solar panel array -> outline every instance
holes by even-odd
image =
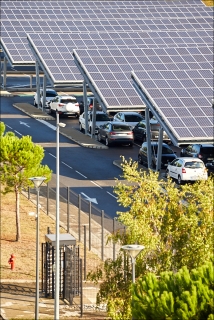
[[[11,9],[7,9],[1,8],[1,20],[29,20],[70,20],[72,19],[77,20],[81,18],[85,20],[100,19],[125,19],[154,18],[171,18],[175,17],[182,18],[186,14],[192,17],[192,15],[204,14],[209,16],[212,12],[211,8],[203,6],[193,7],[192,6],[186,7],[174,7],[170,8],[166,7],[158,7],[146,8],[142,6],[140,7],[122,8],[108,8],[104,9],[100,8],[88,8],[86,9],[82,8],[81,10],[77,8],[69,9],[71,8],[52,8],[52,9],[44,7],[45,8],[31,9],[32,8],[24,9],[19,8]]]
[[[27,7],[37,8],[35,7],[57,7],[55,6],[62,7],[62,6],[69,7],[78,7],[82,8],[83,6],[90,8],[94,6],[105,8],[110,6],[113,7],[120,7],[120,8],[146,5],[147,6],[181,6],[189,5],[194,6],[199,6],[199,5],[203,6],[205,4],[201,1],[197,0],[190,0],[184,1],[186,0],[178,1],[179,0],[173,1],[164,2],[166,1],[147,1],[149,0],[133,1],[120,0],[114,1],[106,1],[108,0],[102,1],[98,0],[96,1],[92,0],[88,1],[81,1],[77,0],[69,1],[32,1],[7,1],[3,0],[1,3],[1,7],[4,8],[22,7],[24,9]]]
[[[25,62],[27,58],[34,60],[36,56],[41,64],[55,83],[72,83],[72,81],[82,81],[84,73],[95,92],[99,92],[100,97],[109,111],[117,107],[131,109],[135,106],[143,106],[142,99],[134,88],[131,80],[131,71],[136,71],[132,75],[139,81],[142,92],[150,100],[152,107],[160,116],[178,142],[185,140],[213,139],[213,130],[211,101],[213,97],[213,39],[213,8],[206,7],[201,1],[123,1],[74,1],[70,6],[68,2],[42,1],[42,8],[39,1],[33,2],[29,1],[25,7],[22,1],[14,1],[7,7],[8,3],[4,0],[1,15],[2,22],[5,26],[2,31],[2,45],[6,52],[10,54],[13,59]],[[26,33],[28,33],[30,46],[27,47]],[[33,50],[30,54],[29,47]]]
[[[14,21],[10,19],[3,22],[1,28],[1,44],[8,57],[11,64],[25,64],[34,63],[34,59],[27,43],[26,34],[31,32],[42,33],[80,32],[109,32],[113,31],[120,32],[130,32],[158,30],[183,30],[192,28],[193,29],[212,29],[213,22],[212,11],[209,7],[206,11],[199,11],[195,17],[195,13],[190,12],[183,8],[183,14],[175,12],[176,18],[167,19],[163,17],[160,19],[155,18],[151,19],[150,14],[146,13],[143,14],[144,19],[128,19],[100,20],[98,15],[96,20],[75,20],[70,17],[71,20],[60,21],[46,20],[32,20]],[[158,44],[165,43],[160,39]],[[159,12],[159,14],[165,16],[165,14]],[[81,13],[78,19],[82,19]],[[148,40],[148,44],[153,41]],[[200,43],[205,43],[202,39]],[[184,18],[179,18],[180,16],[184,16]]]
[[[74,50],[74,57],[83,70],[99,90],[109,106],[122,105],[130,102],[133,105],[140,102],[134,97],[130,96],[132,92],[130,88],[130,74],[132,70],[138,70],[136,73],[151,98],[155,103],[155,107],[165,120],[176,137],[181,139],[190,137],[199,138],[208,138],[213,137],[213,129],[211,101],[213,97],[213,80],[212,45],[209,47],[202,47],[194,48],[190,47],[147,49],[143,50],[135,49],[117,49],[113,50],[81,49]]]
[[[54,83],[66,83],[82,79],[79,71],[74,63],[72,53],[73,49],[93,47],[95,49],[104,48],[106,49],[111,48],[112,52],[117,52],[117,49],[134,48],[141,54],[145,55],[145,57],[138,61],[139,67],[142,61],[150,61],[147,57],[146,53],[152,47],[156,48],[160,46],[172,47],[187,46],[195,48],[197,46],[203,45],[204,47],[211,46],[213,42],[213,34],[212,30],[203,31],[197,30],[190,31],[181,32],[167,31],[154,32],[116,33],[94,33],[64,34],[28,34],[28,38],[35,56],[38,56],[42,60],[46,70],[48,70]],[[127,66],[123,74],[126,74],[125,80],[129,77],[130,79],[130,71],[132,68]],[[103,72],[102,65],[103,61],[101,58],[98,64],[102,67],[101,75]],[[92,74],[99,78],[104,76]],[[110,75],[105,74],[106,79],[108,79]],[[134,91],[130,83],[129,88]]]

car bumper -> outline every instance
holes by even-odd
[[[109,141],[112,143],[132,143],[135,141],[133,139],[123,138],[113,139],[109,138]]]

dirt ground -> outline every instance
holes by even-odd
[[[0,291],[6,292],[10,294],[14,288],[14,286],[20,286],[19,281],[25,282],[21,285],[28,295],[35,295],[36,259],[36,223],[35,216],[29,215],[29,213],[36,212],[36,206],[23,195],[20,196],[20,220],[21,240],[17,242],[16,239],[16,226],[15,203],[15,194],[11,193],[4,195],[1,194],[0,205],[1,216],[0,217],[1,250],[0,257],[1,264],[0,265]],[[40,243],[45,242],[45,234],[47,234],[47,227],[54,231],[55,229],[55,221],[40,210]],[[87,251],[87,272],[91,271],[101,260],[94,253]],[[85,310],[84,313],[83,319],[107,319],[106,313],[97,311],[93,312]],[[15,267],[14,271],[11,271],[8,261],[12,253],[15,255]],[[80,257],[83,258],[84,251],[82,243],[77,243],[80,247]],[[67,233],[64,229],[60,227],[60,233]],[[72,319],[79,319],[79,317],[72,317]]]

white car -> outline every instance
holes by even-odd
[[[137,112],[127,111],[122,111],[124,112],[119,112],[114,115],[113,120],[113,121],[118,122],[123,122],[125,124],[129,125],[132,130],[138,122],[139,123],[142,120],[144,120],[144,117]]]
[[[109,121],[110,121],[110,119],[106,113],[102,111],[96,111],[96,119],[95,130],[95,134],[98,134],[98,130],[99,126],[104,124]],[[79,123],[80,131],[86,130],[85,129],[85,113],[82,113],[79,118]],[[92,112],[88,112],[88,129],[90,134],[92,131],[92,116],[93,116]]]
[[[60,115],[72,115],[76,117],[79,117],[80,113],[79,103],[77,101],[75,97],[67,95],[63,96],[58,96],[53,99],[49,104],[50,108],[50,113],[56,113],[56,109]]]
[[[190,157],[179,157],[181,158],[177,158],[168,164],[166,171],[166,177],[170,177],[176,179],[179,185],[183,183],[181,182],[188,181],[207,180],[208,178],[208,173],[203,161],[199,159]]]
[[[47,88],[46,91],[46,103],[44,107],[43,105],[43,89],[40,89],[40,97],[39,102],[40,100],[39,105],[40,103],[41,107],[43,107],[49,108],[49,107],[48,103],[54,98],[58,95],[56,91],[53,89],[51,89]],[[34,106],[38,107],[38,104],[37,91],[34,96]]]

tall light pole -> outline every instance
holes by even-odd
[[[132,283],[135,283],[135,268],[136,258],[139,254],[145,247],[141,245],[134,244],[132,245],[125,245],[121,247],[122,249],[128,253],[131,258],[132,264]]]
[[[37,192],[37,213],[36,220],[37,218],[36,237],[36,291],[35,310],[35,320],[38,320],[39,318],[39,190],[41,185],[46,178],[44,177],[33,177],[28,179],[31,180],[33,182]]]
[[[59,123],[59,114],[57,109],[56,114],[56,244],[55,248],[56,252],[55,257],[56,258],[55,265],[55,295],[54,314],[54,318],[55,320],[59,320],[59,278],[60,268],[59,244],[59,219],[60,221],[59,212],[59,127],[63,127],[67,126],[63,123]]]

